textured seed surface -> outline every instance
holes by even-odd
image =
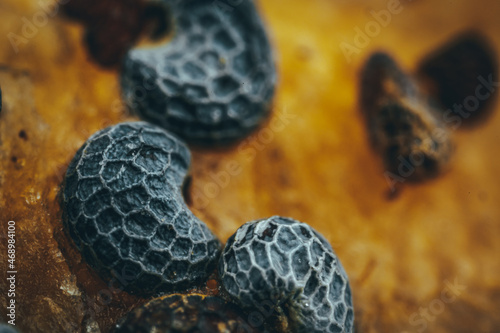
[[[449,161],[452,149],[448,131],[438,116],[435,105],[420,92],[413,80],[402,71],[390,56],[383,53],[376,53],[369,58],[362,71],[361,86],[361,109],[366,121],[372,145],[377,152],[383,157],[387,170],[405,179],[412,180],[418,180],[435,176],[445,169]],[[406,163],[405,172],[401,173],[402,160],[410,164],[410,171],[406,172],[409,168]]]
[[[447,117],[454,126],[463,125],[474,125],[488,117],[493,111],[491,104],[496,100],[497,88],[489,84],[485,85],[484,82],[498,82],[498,68],[497,57],[488,39],[484,36],[476,32],[467,32],[457,36],[451,41],[426,57],[419,66],[418,71],[431,85],[431,91],[442,105],[442,110]],[[452,119],[451,115],[457,116],[460,121]]]
[[[178,139],[160,128],[144,122],[120,123],[97,132],[79,149],[69,166],[65,178],[62,196],[64,226],[87,262],[105,278],[113,276],[126,283],[125,290],[145,294],[174,290],[191,286],[209,274],[218,256],[220,244],[205,224],[196,218],[185,205],[180,189],[190,163],[189,149]]]
[[[245,307],[262,308],[274,304],[276,310],[287,314],[291,332],[352,332],[354,315],[350,288],[347,275],[330,245],[324,238],[308,225],[291,219],[276,216],[263,220],[249,222],[240,227],[234,235],[229,238],[219,262],[219,272],[223,288],[238,302]]]
[[[245,320],[245,316],[235,304],[229,303],[218,297],[214,296],[207,296],[196,294],[183,295],[179,294],[174,294],[154,299],[130,312],[130,313],[120,320],[114,331],[116,333],[147,333],[151,332],[164,333],[181,333],[186,332],[193,333],[197,332],[210,333],[242,333],[263,332],[263,330],[257,331],[249,324]]]
[[[192,142],[205,144],[218,143],[226,143],[244,136],[261,123],[269,114],[271,100],[273,96],[276,76],[272,53],[265,29],[252,0],[242,0],[233,6],[220,2],[208,0],[189,0],[185,1],[165,1],[171,10],[175,27],[174,39],[156,48],[135,48],[127,54],[122,72],[121,82],[124,99],[133,111],[146,120],[159,124]]]

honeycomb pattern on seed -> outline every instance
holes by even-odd
[[[215,266],[220,249],[220,243],[204,223],[195,217],[185,204],[181,192],[181,187],[190,163],[190,151],[181,141],[161,128],[142,122],[120,123],[102,130],[91,136],[75,155],[67,170],[62,193],[63,221],[65,229],[81,252],[84,259],[106,279],[113,277],[125,282],[125,290],[142,294],[153,294],[158,292],[175,290],[191,286],[207,277]]]
[[[175,35],[173,39],[165,44],[154,48],[134,48],[126,56],[121,78],[122,94],[127,105],[144,120],[150,121],[176,133],[188,141],[202,144],[227,143],[246,135],[260,124],[269,114],[276,81],[276,74],[271,47],[262,21],[252,0],[242,0],[228,10],[226,3],[218,5],[211,0],[166,1],[165,4],[170,7],[173,18]]]
[[[330,245],[324,238],[308,225],[289,218],[275,216],[270,218],[246,223],[229,239],[220,258],[218,267],[222,285],[229,295],[242,306],[257,308],[273,304],[285,309],[293,332],[352,332],[354,315],[351,292],[347,275]]]

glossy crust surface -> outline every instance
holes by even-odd
[[[133,310],[123,318],[119,322],[113,332],[116,333],[148,333],[152,332],[161,333],[255,333],[264,331],[257,331],[245,321],[245,316],[235,304],[225,302],[223,299],[215,296],[207,296],[196,294],[180,295],[182,294],[174,294],[154,299],[143,305]]]

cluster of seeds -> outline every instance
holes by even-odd
[[[149,296],[197,288],[217,269],[221,296],[208,296],[195,293],[163,296],[153,299],[132,311],[116,325],[114,332],[305,332],[353,332],[352,298],[347,275],[329,243],[307,224],[277,216],[244,224],[228,241],[221,256],[221,243],[201,220],[195,217],[183,201],[182,188],[190,163],[190,153],[185,144],[167,129],[191,142],[207,144],[228,143],[246,135],[268,116],[276,79],[272,51],[262,22],[252,0],[241,0],[229,9],[210,0],[160,1],[168,10],[175,32],[172,40],[158,47],[132,49],[126,55],[121,78],[124,99],[136,114],[160,127],[144,122],[122,123],[97,132],[79,149],[67,169],[61,194],[64,228],[89,265],[105,280],[116,278],[125,282],[124,289],[129,292]],[[263,322],[252,321],[251,314],[260,312],[265,304],[269,309]]]
[[[62,193],[63,221],[65,229],[81,252],[84,259],[105,279],[127,275],[128,281],[125,290],[143,295],[150,295],[197,287],[212,273],[218,260],[218,271],[221,285],[231,300],[246,310],[258,309],[264,302],[270,302],[273,316],[286,321],[293,332],[352,332],[353,318],[352,298],[347,276],[331,247],[325,239],[308,225],[288,218],[274,217],[245,224],[229,239],[221,257],[219,242],[206,225],[194,216],[184,203],[181,188],[190,163],[190,151],[179,139],[160,128],[144,122],[120,123],[97,132],[79,149],[67,170]],[[137,332],[141,331],[141,325],[158,325],[156,313],[175,305],[162,300],[152,302],[153,312],[137,310],[120,332],[137,325]],[[204,311],[197,313],[197,326],[204,322]],[[229,313],[226,307],[213,310],[224,319],[223,313]],[[198,300],[195,310],[200,312],[205,301]],[[189,305],[181,302],[177,306],[184,308]],[[131,320],[137,316],[143,319],[137,321]]]
[[[471,127],[484,120],[491,112],[489,107],[494,99],[493,83],[499,80],[496,59],[491,47],[484,37],[476,33],[469,32],[459,36],[453,41],[427,56],[418,66],[417,75],[413,77],[403,72],[392,58],[384,53],[375,53],[366,62],[361,73],[361,87],[360,98],[361,110],[365,118],[371,142],[375,150],[383,157],[387,171],[386,176],[392,182],[402,182],[406,180],[421,180],[437,176],[448,167],[453,149],[450,138],[450,130],[454,130],[462,126]]]

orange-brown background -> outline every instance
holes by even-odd
[[[497,0],[402,1],[403,10],[348,63],[339,46],[341,42],[353,43],[356,27],[363,28],[372,18],[369,11],[386,9],[388,1],[306,0],[260,0],[262,13],[268,23],[277,54],[280,80],[275,101],[275,120],[286,113],[290,116],[284,129],[273,131],[271,140],[260,130],[242,143],[244,150],[237,146],[221,151],[193,150],[191,208],[224,242],[243,222],[275,214],[289,216],[309,223],[329,239],[342,261],[350,277],[354,296],[357,332],[418,332],[422,325],[411,325],[411,316],[440,298],[447,281],[464,285],[466,289],[433,318],[426,321],[425,332],[500,332],[500,204],[500,157],[498,153],[500,114],[496,112],[486,124],[473,130],[458,130],[453,134],[456,148],[451,170],[437,179],[420,185],[404,186],[400,194],[390,200],[381,160],[370,150],[362,120],[357,109],[357,74],[362,63],[371,52],[381,48],[390,51],[407,70],[413,70],[420,58],[459,31],[472,27],[486,33],[500,54],[500,4]],[[8,220],[17,221],[18,306],[17,323],[24,332],[56,332],[83,327],[90,332],[106,331],[114,321],[142,300],[118,293],[107,307],[92,305],[104,285],[85,265],[78,263],[78,255],[62,245],[66,241],[60,230],[60,213],[56,198],[61,174],[77,149],[91,133],[108,125],[131,118],[121,109],[117,72],[103,69],[88,59],[87,51],[81,41],[82,27],[58,16],[51,19],[15,53],[7,38],[9,32],[22,34],[23,17],[30,19],[40,8],[37,1],[1,0],[0,5],[0,63],[29,73],[16,73],[13,78],[5,69],[0,73],[5,109],[0,116],[0,218],[3,234]],[[213,180],[210,176],[227,169],[229,163],[238,164],[240,170],[208,200],[195,200]],[[90,307],[95,310],[97,321],[83,320],[83,312]],[[5,280],[2,272],[0,303],[5,310]],[[6,266],[4,238],[0,250],[1,268]],[[258,144],[254,158],[248,148]],[[33,91],[27,91],[31,81]],[[6,319],[2,309],[0,318]]]

